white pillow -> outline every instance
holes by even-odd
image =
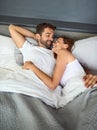
[[[75,56],[76,57],[77,57],[80,62],[89,69],[92,70],[97,70],[97,36],[93,37],[92,37],[76,41],[74,44],[72,51],[72,52]]]
[[[16,45],[14,43],[12,39],[12,38],[6,36],[0,35],[0,67],[9,69],[14,70],[15,70],[19,67],[16,63],[16,60],[14,54]]]
[[[12,38],[6,36],[0,35],[0,54],[7,54],[13,56],[14,55],[15,45],[12,39]]]
[[[23,65],[23,58],[21,53],[14,43],[11,37],[6,36],[2,35],[0,35],[0,67],[6,68],[9,69],[15,69]],[[26,39],[32,44],[35,45],[37,45],[37,42],[33,39],[27,37]]]

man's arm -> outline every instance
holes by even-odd
[[[87,74],[83,77],[85,84],[85,85],[87,88],[91,86],[92,88],[96,83],[97,85],[97,75],[95,75],[91,74],[90,70],[86,67],[82,65],[86,73]]]
[[[29,37],[35,39],[36,39],[35,36],[36,35],[32,32],[22,27],[21,27],[14,25],[10,24],[12,25],[9,25],[9,31],[12,38],[18,48],[21,48],[23,45],[25,41],[25,37]]]
[[[85,85],[88,89],[89,86],[93,87],[96,83],[97,85],[97,75],[87,74],[85,74],[87,75],[83,77],[85,84]]]

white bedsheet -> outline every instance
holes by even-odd
[[[42,101],[51,106],[57,108],[62,107],[71,101],[80,94],[84,92],[87,89],[84,86],[84,85],[80,78],[75,78],[68,82],[66,86],[62,89],[61,86],[59,86],[53,91],[48,88],[31,70],[26,70],[20,69],[15,71],[7,70],[0,68],[0,91],[7,92],[12,92],[19,93],[27,95],[41,99]]]
[[[16,71],[4,70],[3,68],[1,69],[0,70],[0,91],[7,92],[12,92],[19,93],[31,96],[38,98],[39,98],[43,101],[49,105],[51,105],[53,107],[57,107],[57,101],[58,103],[56,96],[55,96],[56,94],[54,93],[58,93],[59,96],[61,91],[60,85],[55,91],[50,90],[35,74],[31,71],[30,70],[26,70],[20,69]]]

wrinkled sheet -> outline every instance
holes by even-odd
[[[97,87],[95,87],[93,88],[88,90],[82,94],[81,94],[77,97],[71,102],[62,108],[56,109],[51,107],[47,105],[38,98],[30,96],[30,95],[19,93],[13,91],[11,92],[7,92],[1,91],[0,94],[0,130],[22,130],[20,129],[27,130],[97,130]],[[13,70],[9,70],[5,69],[7,70],[0,71],[0,81],[2,83],[2,85],[6,78],[6,76],[8,77],[12,75],[13,74]],[[9,78],[12,79],[17,78],[13,76]],[[21,79],[17,77],[18,81],[21,81]],[[0,82],[0,90],[1,88],[2,90],[2,86]],[[15,85],[18,86],[16,84],[13,84],[13,88]],[[26,83],[26,79],[25,78],[24,83]],[[8,87],[6,83],[5,88]]]
[[[76,97],[85,91],[86,89],[83,82],[82,83],[82,78],[77,77],[70,79],[63,89],[60,85],[54,90],[49,89],[34,73],[30,70],[21,69],[21,68],[15,71],[5,70],[7,69],[1,68],[0,71],[0,90],[2,92],[11,92],[23,94],[38,98],[42,100],[44,102],[52,107],[58,108],[62,107],[67,104],[71,101]],[[5,76],[2,76],[3,75]]]
[[[13,92],[27,95],[35,97],[40,99],[46,103],[53,107],[57,107],[58,105],[58,97],[56,96],[57,94],[60,95],[61,93],[61,87],[59,86],[53,91],[48,88],[35,74],[36,73],[34,73],[30,70],[21,69],[21,68],[15,71],[10,70],[2,68],[0,68],[0,91],[3,92]]]
[[[86,92],[77,97],[77,98],[67,105],[62,108],[58,109],[55,109],[45,104],[40,100],[37,98],[33,98],[33,97],[21,94],[12,93],[4,92],[0,92],[0,130],[24,130],[97,130],[97,89],[92,90],[94,91],[90,92]]]

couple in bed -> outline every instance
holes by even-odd
[[[53,43],[53,38],[56,27],[50,24],[46,23],[42,23],[36,26],[36,33],[34,33],[24,28],[18,26],[12,25],[9,26],[9,30],[12,38],[16,45],[22,53],[24,61],[23,69],[27,69],[32,71],[38,76],[40,80],[42,80],[49,90],[54,92],[58,100],[58,104],[57,106],[55,105],[54,107],[61,107],[65,105],[71,101],[77,96],[83,92],[87,89],[94,86],[95,83],[97,83],[97,77],[91,74],[86,74],[83,68],[78,61],[72,54],[70,51],[73,45],[73,40],[65,37],[60,37]],[[48,51],[45,53],[50,53],[51,58],[53,63],[49,63],[49,68],[46,68],[46,71],[42,69],[42,67],[39,68],[33,61],[33,57],[37,56],[35,56],[40,54],[38,51],[40,50],[44,51]],[[26,40],[26,37],[29,37],[35,40],[35,42],[37,41],[38,46],[33,46],[30,42]],[[58,86],[58,85],[63,86],[58,91],[54,91]],[[52,43],[53,45],[52,50],[50,50]],[[52,70],[51,73],[49,73],[50,69]],[[39,60],[42,62],[39,58],[35,61]],[[56,56],[56,61],[54,57],[54,56]],[[48,60],[48,57],[46,57],[46,60]],[[33,56],[33,52],[34,54],[34,56]],[[58,94],[59,92],[59,96]]]

